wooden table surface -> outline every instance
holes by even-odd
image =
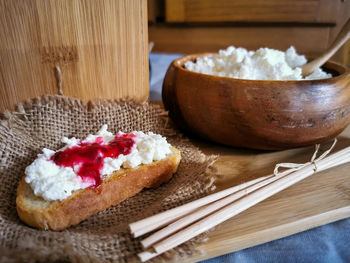
[[[345,218],[350,217],[350,163],[316,174],[275,195],[218,226],[210,233],[208,242],[198,245],[198,251],[183,262],[194,262],[214,257],[267,242]],[[314,151],[314,147],[310,147],[281,151],[258,151],[233,148],[193,139],[191,141],[207,154],[216,154],[221,155],[211,169],[217,176],[216,185],[219,190],[262,176],[272,173],[276,163],[287,162],[305,163],[309,161]],[[333,152],[350,145],[350,128],[348,127],[338,138],[338,142]],[[324,150],[331,144],[325,144],[320,148]]]

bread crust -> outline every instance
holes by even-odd
[[[48,201],[34,195],[32,188],[25,181],[23,176],[18,186],[17,191],[16,205],[18,214],[21,220],[30,226],[41,229],[62,230],[79,223],[96,213],[104,210],[109,207],[120,203],[126,199],[135,195],[140,192],[143,188],[151,188],[156,187],[163,183],[168,181],[176,171],[181,158],[180,152],[176,148],[172,147],[173,154],[166,159],[154,162],[148,165],[142,165],[136,168],[128,169],[120,169],[107,178],[96,188],[88,188],[76,191],[69,197],[62,201]]]

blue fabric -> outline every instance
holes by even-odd
[[[163,80],[167,70],[171,62],[176,59],[182,56],[183,55],[177,54],[157,54],[151,53],[149,57],[150,59],[151,70],[150,79],[150,100],[153,101],[160,101],[161,99],[161,93]]]
[[[319,227],[277,240],[215,258],[203,261],[202,263],[234,262],[241,263],[260,263],[275,262],[292,263],[296,262],[319,263],[343,263],[350,262],[350,218]],[[152,70],[150,85],[150,94],[151,100],[161,100],[161,92],[163,79],[170,63],[182,55],[176,54],[150,54],[150,59]]]
[[[207,260],[201,262],[204,263],[233,262],[248,263],[282,262],[285,263],[303,262],[312,263],[343,263],[350,262],[350,218],[346,219],[329,224],[296,234],[291,236],[246,249]]]

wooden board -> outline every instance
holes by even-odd
[[[84,99],[106,98],[113,99],[129,97],[142,102],[147,99],[149,94],[148,81],[148,43],[147,20],[147,1],[131,0],[108,0],[104,1],[86,0],[66,0],[54,1],[40,0],[12,1],[0,0],[0,112],[6,108],[12,108],[14,104],[25,99],[45,94],[58,94],[59,88],[55,70],[56,66],[60,66],[63,94]]]
[[[195,262],[250,247],[287,236],[315,227],[345,218],[350,217],[350,163],[314,175],[279,193],[218,226],[214,231],[209,234],[209,241],[197,247],[203,254],[196,253],[182,262]],[[219,190],[271,173],[276,163],[285,162],[308,162],[315,148],[311,147],[275,152],[263,152],[231,148],[193,140],[206,154],[220,154],[219,158],[213,167],[213,171],[219,176],[215,184]],[[350,145],[350,126],[339,138],[335,151]],[[328,148],[325,144],[322,149]]]

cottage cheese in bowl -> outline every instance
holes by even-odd
[[[301,66],[307,63],[307,59],[302,55],[298,55],[294,47],[292,46],[284,52],[279,50],[265,48],[261,48],[255,51],[248,51],[247,49],[231,46],[224,50],[220,50],[219,53],[197,58],[195,62],[189,61],[184,64],[185,68],[191,71],[211,75],[235,78],[239,79],[258,80],[309,80],[331,78],[331,74],[325,72],[320,68],[318,68],[311,74],[303,79]]]

